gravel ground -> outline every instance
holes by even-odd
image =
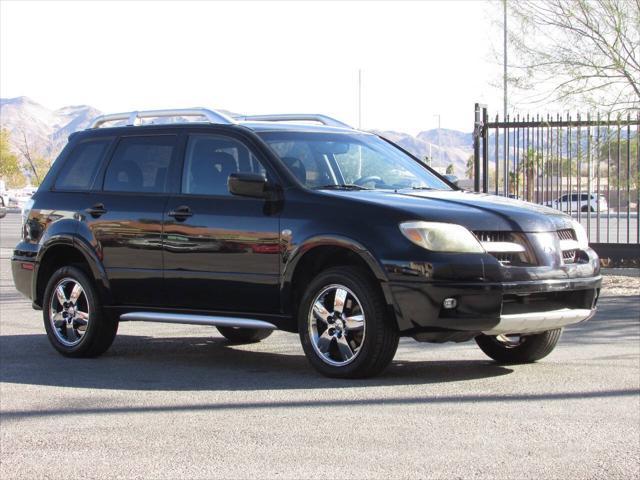
[[[637,274],[638,269],[629,269],[633,271],[626,275],[609,275],[605,273],[603,277],[601,295],[606,297],[627,296],[636,296],[640,294],[640,278]]]

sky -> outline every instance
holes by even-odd
[[[404,131],[411,134],[438,127],[472,131],[474,102],[487,103],[493,112],[501,109],[503,92],[491,85],[500,80],[501,66],[492,59],[491,36],[495,34],[488,25],[490,5],[483,1],[296,2],[290,1],[181,2],[1,1],[0,6],[0,97],[27,96],[49,108],[87,104],[106,112],[201,106],[248,114],[281,113],[323,113],[358,127],[358,70],[362,71],[361,128]]]

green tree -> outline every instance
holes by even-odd
[[[17,156],[11,151],[9,143],[9,132],[3,129],[0,132],[0,176],[6,183],[9,188],[18,188],[24,186],[25,182],[24,176],[21,170],[19,161]]]
[[[16,147],[21,155],[24,163],[27,167],[28,176],[32,185],[39,186],[51,165],[50,161],[40,155],[36,149],[31,144],[28,139],[25,131],[22,129],[17,135],[18,141]]]
[[[454,174],[454,166],[453,164],[449,164],[446,169],[446,174]]]
[[[466,163],[466,167],[465,172],[466,178],[471,179],[475,178],[474,177],[474,158],[473,154],[471,155],[470,155]]]
[[[535,184],[536,176],[536,171],[537,165],[541,163],[541,153],[531,148],[523,155],[522,161],[519,166],[523,174],[522,176],[525,181],[523,188],[525,199],[530,202],[534,201]]]
[[[40,156],[35,156],[33,159],[33,165],[35,172],[30,182],[35,186],[39,186],[44,179],[51,166],[50,161],[44,157]]]
[[[630,141],[626,139],[620,139],[619,145],[616,136],[605,142],[599,147],[598,158],[602,165],[604,161],[604,167],[601,166],[601,173],[608,161],[610,169],[610,184],[617,188],[626,189],[628,182],[630,189],[636,189],[640,184],[640,175],[638,161],[638,140],[636,136],[632,136]],[[628,181],[628,170],[630,174]]]

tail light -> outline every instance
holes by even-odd
[[[34,203],[34,199],[29,199],[24,205],[21,210],[22,228],[22,235],[23,239],[29,239],[29,232],[27,228],[27,222],[29,218],[30,212],[33,207]]]

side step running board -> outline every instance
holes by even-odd
[[[121,321],[139,321],[184,324],[204,325],[226,327],[231,327],[275,330],[277,327],[271,323],[265,321],[253,319],[228,317],[187,314],[180,314],[156,312],[132,312],[123,314],[119,317]]]

